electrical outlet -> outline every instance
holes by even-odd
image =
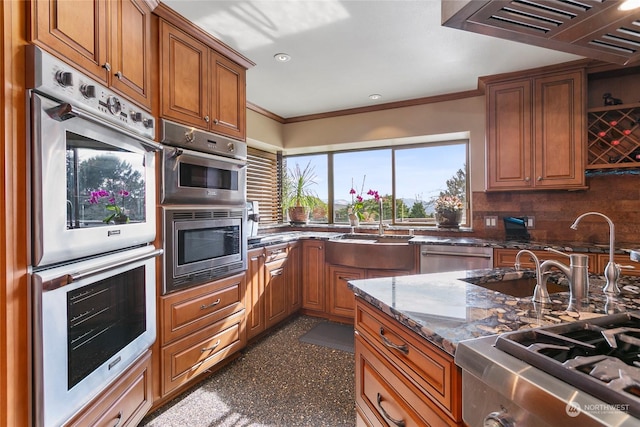
[[[527,225],[526,223],[527,229],[534,229],[535,227],[535,217],[531,216],[529,217],[527,217]]]
[[[485,228],[493,228],[497,227],[497,223],[498,217],[496,216],[485,216],[484,219],[485,224]]]

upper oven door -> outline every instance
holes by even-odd
[[[163,168],[162,203],[169,204],[193,204],[240,205],[244,204],[246,197],[246,165],[245,161],[174,147],[165,147],[163,157]]]
[[[148,243],[155,239],[156,228],[155,201],[155,150],[162,148],[159,144],[127,132],[63,103],[32,93],[31,98],[32,130],[32,176],[33,266],[42,266]]]

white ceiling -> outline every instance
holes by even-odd
[[[440,0],[279,0],[275,1],[261,0],[162,0],[162,2],[255,63],[247,73],[247,101],[284,118],[355,108],[477,89],[477,77],[538,67],[575,60],[581,57],[441,26]],[[282,52],[291,55],[292,59],[285,63],[275,62],[274,55]],[[368,98],[372,94],[382,94],[382,99],[373,101]]]

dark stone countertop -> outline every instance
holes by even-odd
[[[565,252],[600,253],[608,253],[609,245],[580,242],[554,242],[550,243],[533,241],[529,242],[496,240],[467,237],[444,237],[424,235],[417,235],[408,240],[408,244],[488,247],[500,249],[518,249],[543,250],[548,247]],[[296,231],[287,231],[260,235],[249,239],[248,247],[251,249],[303,239],[331,240],[348,238],[350,236],[360,236],[367,235],[372,237],[376,234],[361,233],[354,235],[344,232]],[[638,244],[620,242],[616,246],[615,254],[629,254],[640,249],[635,249]],[[407,234],[385,234],[385,238],[407,239]],[[364,239],[361,243],[367,243]]]
[[[618,281],[622,292],[616,297],[606,296],[601,290],[605,282],[602,276],[590,275],[589,304],[579,310],[569,309],[569,291],[551,294],[552,303],[545,305],[532,303],[531,297],[515,297],[481,287],[461,279],[465,279],[480,283],[533,275],[531,270],[519,271],[512,269],[488,269],[358,280],[348,282],[349,287],[360,297],[453,356],[458,342],[469,339],[522,329],[556,324],[627,311],[640,310],[640,278],[625,276]]]

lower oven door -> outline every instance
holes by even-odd
[[[32,273],[34,316],[34,377],[35,381],[34,413],[35,424],[39,426],[61,425],[103,390],[152,345],[156,338],[156,257],[163,251],[147,246]]]

